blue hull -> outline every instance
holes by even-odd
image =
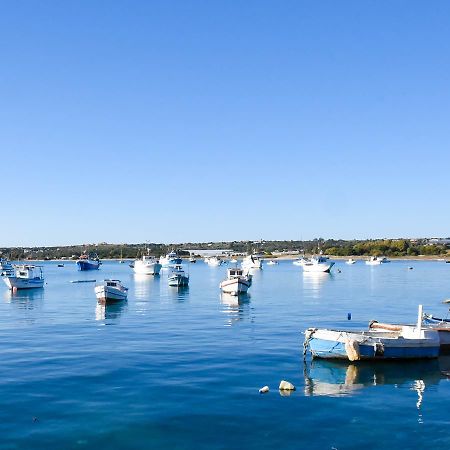
[[[93,261],[77,261],[78,268],[80,271],[97,270],[99,269],[100,263],[101,262]]]
[[[383,354],[376,354],[373,345],[369,345],[359,344],[360,359],[365,360],[407,359],[424,358],[437,358],[439,354],[439,346],[413,347],[389,346],[385,344]],[[313,338],[309,343],[311,352],[314,358],[335,359],[348,359],[344,343],[335,341]]]
[[[182,264],[182,259],[180,258],[172,258],[169,260],[169,264],[172,265],[177,265]]]

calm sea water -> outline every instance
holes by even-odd
[[[168,286],[166,271],[158,278],[134,276],[127,264],[106,261],[99,272],[78,272],[73,262],[60,269],[55,263],[45,263],[46,287],[40,291],[12,294],[4,286],[0,292],[0,449],[28,448],[94,448],[221,449],[289,449],[425,448],[450,448],[450,381],[441,371],[450,370],[450,357],[441,357],[438,361],[382,364],[358,364],[303,361],[301,331],[310,326],[366,327],[369,320],[415,322],[418,303],[427,311],[446,316],[447,310],[441,302],[450,296],[450,264],[439,262],[395,262],[371,268],[360,262],[350,267],[339,261],[332,275],[310,276],[287,260],[255,274],[250,298],[241,302],[220,295],[218,285],[225,275],[226,267],[212,268],[200,262],[190,266],[190,287],[182,292]],[[98,307],[91,283],[71,284],[69,280],[119,278],[130,290],[127,304]],[[289,396],[281,396],[277,388],[281,379],[291,381],[298,389]],[[270,393],[261,396],[257,390],[268,384]]]

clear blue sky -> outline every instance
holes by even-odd
[[[255,239],[343,238],[449,236],[450,90],[450,1],[255,1],[3,1],[0,2],[0,138],[2,190],[0,245],[53,245],[88,242],[168,242]]]

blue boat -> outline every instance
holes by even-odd
[[[101,262],[98,257],[99,256],[95,253],[89,253],[89,255],[86,255],[86,253],[84,253],[77,262],[78,269],[81,271],[94,270],[98,270],[101,264]]]
[[[313,358],[336,359],[346,359],[351,361],[366,360],[406,359],[425,358],[438,358],[440,348],[440,341],[438,331],[422,327],[422,308],[420,304],[417,325],[413,326],[403,326],[396,330],[375,330],[371,329],[362,331],[354,330],[341,330],[310,328],[305,331],[304,354],[309,349]]]

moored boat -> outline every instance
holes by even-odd
[[[376,256],[372,256],[367,260],[366,259],[365,264],[368,265],[381,265],[383,262],[383,258],[381,257]]]
[[[227,278],[221,282],[219,286],[222,291],[227,294],[235,295],[246,294],[252,283],[252,274],[244,274],[244,270],[240,268],[227,268]]]
[[[95,287],[95,293],[98,300],[102,302],[114,302],[126,300],[128,293],[128,289],[122,285],[120,280],[105,279],[105,280]]]
[[[172,268],[171,272],[168,277],[168,285],[174,287],[184,287],[188,286],[189,282],[189,275],[185,273],[184,269],[183,269],[182,265],[178,264]]]
[[[175,251],[172,251],[165,256],[166,257],[160,257],[159,261],[163,268],[164,267],[168,267],[176,265],[182,264],[182,260]]]
[[[77,265],[79,270],[82,271],[94,270],[98,270],[101,264],[101,262],[97,254],[93,252],[89,253],[90,254],[83,253],[77,261]]]
[[[330,261],[327,257],[321,255],[317,256],[313,256],[310,260],[305,260],[302,266],[304,272],[325,272],[325,273],[329,272],[335,263]]]
[[[221,265],[222,264],[222,260],[216,256],[209,256],[211,257],[207,257],[204,259],[205,263],[209,265],[209,266],[216,267]]]
[[[267,263],[267,265],[278,265],[278,262],[273,260],[269,260]]]
[[[355,264],[356,262],[357,261],[352,258],[349,258],[346,262],[346,264],[351,265]]]
[[[159,275],[162,266],[157,258],[148,254],[147,255],[143,255],[141,259],[135,260],[133,265],[133,269],[136,274],[149,275]]]
[[[42,270],[41,266],[30,265],[26,264],[19,265],[13,266],[14,268],[13,272],[9,272],[11,275],[3,275],[3,280],[10,290],[23,289],[42,288],[44,285],[44,279]]]
[[[14,268],[10,261],[8,259],[4,258],[0,258],[0,275],[3,276],[12,276],[14,273]]]
[[[241,262],[241,267],[246,270],[257,269],[262,269],[262,262],[261,258],[257,255],[249,255],[243,259],[242,264]]]
[[[419,305],[418,323],[414,326],[403,326],[398,330],[342,330],[311,328],[306,330],[304,347],[305,351],[308,347],[313,358],[336,359],[347,359],[351,361],[364,360],[404,359],[425,358],[438,358],[440,345],[438,331],[422,328],[422,307]]]

